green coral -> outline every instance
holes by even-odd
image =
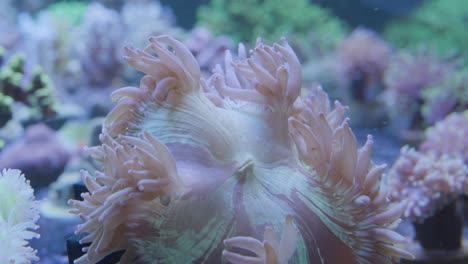
[[[384,34],[386,38],[398,46],[405,48],[417,48],[421,46],[426,46],[436,51],[439,55],[444,56],[461,55],[468,58],[468,49],[466,49],[466,44],[468,37],[468,31],[466,27],[468,20],[468,1],[464,0],[434,0],[430,1],[426,1],[421,7],[417,9],[407,18],[390,23],[387,27]]]
[[[279,39],[282,35],[297,41],[307,41],[309,46],[312,46],[310,34],[311,32],[320,50],[329,50],[334,48],[337,42],[343,38],[346,32],[346,28],[340,20],[332,15],[329,11],[314,4],[310,4],[308,0],[295,0],[286,2],[281,0],[242,0],[238,1],[220,0],[212,0],[209,5],[200,7],[198,11],[199,24],[207,27],[214,32],[218,34],[225,33],[233,37],[235,41],[239,41],[253,43],[258,35],[268,42]]]
[[[31,118],[45,119],[56,115],[56,102],[53,96],[53,90],[50,81],[39,66],[36,66],[30,74],[25,75],[25,59],[23,54],[19,53],[11,56],[5,65],[0,68],[0,127],[3,127],[12,117],[12,108],[14,102],[18,102],[28,106]],[[0,50],[0,61],[3,61],[5,50]]]

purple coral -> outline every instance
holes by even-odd
[[[425,88],[442,82],[452,69],[450,64],[444,62],[437,59],[434,54],[433,54],[428,51],[420,51],[414,55],[403,52],[396,56],[391,63],[385,78],[388,93],[392,96],[397,97],[409,98],[412,100],[421,99],[421,91]]]
[[[63,171],[70,157],[69,153],[59,141],[54,131],[42,123],[28,127],[26,131],[24,138],[6,147],[0,154],[0,168],[17,168],[24,172],[30,181],[33,188],[42,187],[46,186],[55,180]]]

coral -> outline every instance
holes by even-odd
[[[461,55],[467,58],[468,54],[465,43],[468,38],[468,33],[466,29],[466,13],[468,9],[468,2],[463,0],[446,1],[442,0],[433,0],[429,1],[424,1],[423,5],[412,13],[409,17],[399,19],[388,25],[384,33],[386,38],[400,47],[417,49],[421,46],[435,50],[437,54],[442,56]]]
[[[326,93],[317,88],[307,99],[301,99],[301,66],[296,55],[285,39],[271,46],[259,42],[248,58],[241,45],[238,63],[234,63],[231,53],[227,51],[224,66],[218,66],[208,80],[202,78],[199,66],[192,54],[183,44],[168,36],[150,37],[150,43],[145,50],[126,49],[125,61],[146,74],[141,80],[140,87],[126,87],[115,91],[111,97],[117,104],[104,121],[100,146],[90,148],[89,152],[101,165],[93,176],[83,171],[83,179],[89,191],[83,195],[84,201],[69,201],[83,221],[76,233],[87,233],[80,243],[91,243],[77,263],[95,263],[111,252],[126,249],[120,262],[127,263],[136,258],[141,262],[190,263],[194,262],[217,263],[222,257],[222,243],[229,244],[239,242],[242,248],[247,237],[262,237],[263,230],[285,230],[285,244],[271,249],[268,242],[264,249],[268,258],[274,254],[282,260],[290,259],[294,263],[320,262],[337,263],[391,263],[402,257],[413,257],[398,245],[406,240],[392,230],[398,224],[403,204],[389,203],[386,190],[378,181],[386,166],[376,166],[371,161],[373,141],[370,135],[362,148],[358,148],[356,140],[344,116],[346,108],[337,102],[332,110]],[[291,233],[291,221],[295,222],[296,238]],[[266,231],[269,242],[272,232]]]
[[[63,1],[52,4],[46,9],[39,12],[33,16],[26,13],[20,13],[18,21],[18,25],[21,36],[22,49],[31,63],[40,65],[53,81],[55,85],[65,93],[69,89],[74,88],[82,79],[86,79],[86,76],[82,74],[79,60],[72,57],[73,47],[75,41],[83,41],[72,39],[76,28],[81,22],[83,16],[88,4],[84,2],[74,1]]]
[[[447,61],[443,61],[439,59],[431,52],[427,50],[421,50],[414,54],[404,51],[394,57],[385,75],[385,81],[386,89],[383,95],[386,104],[392,117],[397,120],[403,112],[412,119],[409,126],[412,128],[425,127],[432,119],[428,116],[425,120],[422,112],[425,102],[423,96],[423,90],[442,84],[454,71],[454,65]]]
[[[37,124],[29,127],[22,139],[5,147],[0,154],[0,168],[7,168],[12,167],[20,169],[25,173],[30,181],[33,188],[42,187],[46,186],[55,180],[63,171],[70,157],[68,152],[62,145],[57,138],[54,131],[43,124]]]
[[[402,148],[400,156],[391,169],[387,177],[391,190],[391,199],[398,201],[403,201],[405,204],[405,211],[403,216],[414,221],[421,221],[430,216],[437,210],[455,199],[461,194],[468,194],[468,168],[461,158],[453,157],[447,155],[443,155],[439,157],[433,153],[426,153],[418,152],[408,147]]]
[[[46,11],[42,11],[36,16],[35,20],[31,15],[25,13],[21,13],[18,18],[18,26],[22,40],[21,42],[22,46],[21,48],[25,53],[31,63],[39,65],[49,74],[54,73],[56,69],[55,62],[64,60],[60,56],[63,52],[64,42],[54,24],[52,17]]]
[[[443,120],[438,122],[432,127],[429,128],[425,131],[426,137],[425,141],[421,144],[420,149],[423,152],[433,152],[440,156],[444,155],[459,156],[467,165],[468,161],[468,110],[457,113],[452,113]]]
[[[82,18],[82,21],[77,28],[79,41],[75,41],[76,55],[79,60],[87,81],[92,85],[99,85],[104,86],[110,83],[121,73],[122,63],[120,54],[122,45],[121,43],[123,32],[123,26],[119,12],[109,9],[98,3],[92,3],[87,8]]]
[[[451,70],[451,67],[439,59],[428,50],[421,50],[414,54],[406,52],[402,52],[395,57],[391,64],[385,77],[386,84],[389,91],[396,97],[408,97],[414,100],[421,98],[421,90],[428,86],[436,84],[444,80],[444,79]]]
[[[452,112],[462,111],[468,108],[468,67],[459,67],[440,83],[428,87],[422,91],[422,98],[425,103],[422,107],[422,114],[425,120],[431,125],[443,119]]]
[[[38,203],[34,201],[33,190],[24,176],[19,170],[5,169],[0,173],[0,258],[0,263],[29,263],[40,260],[36,255],[37,251],[28,246],[28,240],[39,237],[39,235],[33,231],[39,227],[35,224],[39,217]]]
[[[315,4],[311,4],[306,0],[300,0],[290,1],[285,5],[283,1],[277,0],[272,1],[250,0],[240,1],[212,0],[209,5],[200,7],[198,11],[198,18],[200,26],[205,26],[217,34],[223,33],[232,36],[235,41],[240,41],[248,43],[255,43],[256,36],[263,36],[264,40],[271,41],[279,38],[283,36],[293,39],[304,52],[309,52],[316,49],[318,53],[332,50],[338,41],[343,38],[347,28],[327,10]]]
[[[363,75],[368,77],[364,79],[375,79],[379,80],[383,78],[385,70],[387,69],[389,63],[392,50],[389,44],[379,37],[377,33],[365,28],[357,28],[345,39],[338,45],[337,51],[339,58],[343,64],[344,70],[349,79],[353,79],[362,78]]]
[[[7,62],[0,68],[0,106],[2,118],[0,126],[5,125],[7,121],[12,118],[13,104],[15,102],[20,103],[28,107],[29,113],[28,118],[42,120],[56,116],[56,104],[52,87],[47,76],[43,73],[41,68],[37,66],[31,70],[26,67],[24,55],[20,54],[16,54],[11,56]],[[2,54],[0,54],[0,62],[4,59]]]

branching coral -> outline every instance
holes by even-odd
[[[0,263],[29,263],[40,259],[36,256],[37,251],[28,246],[28,240],[39,237],[38,234],[32,231],[39,227],[35,224],[39,217],[39,213],[38,206],[34,200],[33,191],[23,174],[18,170],[4,169],[0,174]]]
[[[345,107],[337,102],[332,111],[327,95],[318,88],[306,99],[299,98],[301,90],[301,66],[293,50],[286,41],[270,46],[259,41],[247,58],[244,46],[240,46],[239,61],[234,62],[231,52],[226,53],[224,67],[219,65],[208,80],[203,79],[195,58],[181,43],[168,36],[150,37],[150,44],[143,50],[126,49],[125,59],[137,69],[145,73],[139,87],[126,87],[115,91],[111,97],[118,104],[107,116],[103,126],[102,145],[89,150],[102,165],[94,177],[83,171],[83,178],[90,192],[83,195],[84,201],[70,201],[84,222],[76,231],[90,233],[81,242],[92,242],[77,263],[95,263],[111,251],[126,249],[122,262],[129,263],[134,260],[145,263],[163,262],[172,263],[218,263],[222,257],[222,244],[246,247],[245,240],[260,246],[261,242],[253,242],[267,229],[266,247],[253,249],[261,261],[273,255],[295,263],[391,263],[401,257],[412,257],[397,245],[406,240],[392,230],[398,222],[403,206],[388,202],[386,192],[378,180],[385,167],[371,163],[373,142],[371,136],[360,150],[344,115]],[[286,218],[284,244],[270,248],[270,238],[279,235],[269,230],[282,230]],[[229,260],[233,255],[225,252],[224,256]],[[293,219],[296,227],[291,227]]]
[[[41,68],[37,66],[32,70],[27,68],[24,56],[21,54],[13,54],[8,60],[0,69],[0,107],[2,114],[6,119],[0,122],[0,127],[4,125],[8,120],[12,118],[13,102],[21,103],[29,108],[30,119],[47,119],[56,116],[56,103],[53,94],[53,90],[48,78],[43,72]],[[4,59],[4,52],[0,51],[0,64]]]
[[[421,221],[430,216],[438,209],[457,198],[460,194],[467,194],[468,188],[468,169],[466,165],[460,157],[454,157],[447,155],[439,157],[433,153],[421,153],[407,147],[401,149],[401,155],[390,171],[388,177],[389,183],[392,189],[392,199],[405,202],[405,211],[403,216],[414,221]]]

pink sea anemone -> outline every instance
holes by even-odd
[[[462,194],[468,194],[468,170],[462,159],[458,157],[452,157],[448,155],[443,155],[439,157],[433,153],[423,153],[407,147],[403,147],[399,158],[391,169],[387,177],[392,190],[391,195],[392,200],[401,201],[405,204],[405,209],[403,217],[416,221],[420,221],[432,215],[434,212],[455,199]]]
[[[218,66],[208,80],[202,78],[198,64],[192,54],[179,42],[168,36],[150,37],[150,44],[143,50],[126,49],[125,59],[135,68],[145,73],[139,87],[126,87],[113,92],[112,99],[118,103],[104,121],[101,146],[90,149],[91,154],[103,165],[93,176],[83,171],[84,181],[90,192],[83,195],[84,201],[70,201],[84,222],[76,232],[88,234],[81,242],[91,242],[84,255],[74,263],[95,263],[111,251],[127,249],[120,263],[142,262],[147,263],[218,263],[223,259],[236,263],[263,263],[274,258],[281,263],[289,261],[296,263],[391,263],[402,257],[412,257],[398,245],[406,240],[392,230],[398,223],[404,205],[389,202],[386,191],[379,179],[385,168],[371,163],[373,141],[371,136],[360,150],[344,115],[346,108],[337,102],[331,108],[326,93],[316,88],[306,100],[299,98],[301,90],[301,66],[294,52],[286,41],[269,46],[259,41],[248,57],[241,45],[239,60],[235,61],[230,52],[226,53],[224,66]],[[253,253],[239,251],[235,248],[247,249]],[[264,236],[264,242],[257,241]],[[281,237],[280,243],[274,237]]]

